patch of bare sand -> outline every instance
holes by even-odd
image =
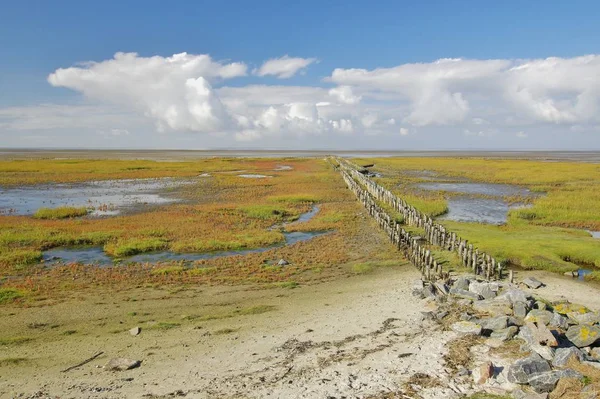
[[[93,397],[98,398],[169,397],[180,394],[188,398],[265,397],[298,398],[331,397],[371,397],[382,393],[399,391],[413,373],[425,373],[436,377],[443,374],[444,343],[453,333],[425,331],[421,326],[421,311],[427,310],[425,303],[411,295],[411,283],[419,274],[411,265],[376,270],[375,273],[294,289],[246,290],[239,288],[199,287],[202,291],[186,291],[163,296],[138,292],[137,301],[123,300],[123,293],[116,293],[104,303],[97,298],[73,300],[47,308],[24,309],[0,324],[2,331],[12,324],[16,333],[23,333],[24,324],[45,315],[47,323],[56,322],[61,330],[72,328],[79,331],[72,335],[42,333],[30,343],[6,348],[2,356],[29,360],[9,366],[0,365],[0,396],[11,397],[22,394],[24,398],[41,391],[44,397]],[[274,311],[209,320],[188,318],[178,326],[168,329],[142,329],[141,335],[133,337],[126,331],[136,324],[125,318],[134,309],[156,320],[188,314],[222,314],[257,304],[274,307]],[[140,368],[122,372],[108,372],[99,367],[113,357],[124,357],[143,360]],[[426,397],[458,397],[450,388],[435,387],[421,393]],[[92,362],[66,373],[59,372],[100,350],[106,353]],[[121,330],[113,331],[116,324]]]

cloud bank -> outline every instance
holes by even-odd
[[[587,130],[597,132],[600,124],[600,54],[576,57],[514,60],[506,59],[477,60],[467,59],[440,59],[432,62],[404,64],[389,68],[361,69],[335,68],[330,75],[310,86],[268,85],[254,83],[262,77],[290,78],[315,62],[315,58],[294,58],[287,56],[267,60],[249,76],[245,62],[223,62],[214,60],[208,55],[178,54],[168,57],[142,57],[135,53],[116,53],[113,59],[97,62],[89,62],[55,71],[47,77],[52,86],[69,88],[83,94],[89,101],[129,111],[150,121],[162,132],[191,132],[222,135],[243,142],[286,136],[300,137],[334,135],[341,137],[356,136],[388,135],[402,140],[413,139],[428,129],[454,127],[466,139],[492,138],[504,135],[521,140],[528,137],[528,131],[546,126],[563,126],[566,133]],[[0,126],[19,127],[20,117],[0,111]],[[105,130],[118,128],[113,121]],[[235,77],[237,84],[227,85]]]

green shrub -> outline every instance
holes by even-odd
[[[40,208],[34,213],[33,217],[37,219],[63,219],[70,218],[79,217],[87,215],[88,210],[84,207],[68,207],[64,207],[52,208]]]

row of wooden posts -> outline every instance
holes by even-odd
[[[415,208],[359,171],[357,166],[344,159],[336,158],[337,165],[345,181],[348,186],[388,235],[394,244],[403,249],[408,258],[423,274],[426,279],[433,279],[443,276],[442,266],[431,256],[431,251],[418,242],[426,241],[445,250],[457,252],[463,266],[470,268],[474,274],[490,279],[502,277],[502,264],[488,254],[481,252],[466,240],[459,237],[456,233],[448,231],[445,227],[420,212]],[[402,224],[418,227],[424,229],[425,237],[415,237],[403,229]],[[402,215],[403,221],[396,220],[392,217],[377,203],[383,203]]]

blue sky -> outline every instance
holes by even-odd
[[[563,2],[554,1],[504,2],[458,1],[403,2],[323,1],[284,2],[278,1],[191,2],[137,1],[96,3],[76,1],[5,1],[0,1],[0,109],[0,146],[24,147],[57,146],[189,148],[260,147],[299,148],[337,147],[460,148],[600,148],[598,111],[600,70],[598,61],[600,3],[593,1]],[[179,79],[169,80],[168,92],[145,92],[144,84],[128,87],[127,102],[116,88],[124,84],[118,77],[111,81],[119,65],[94,70],[97,79],[116,85],[104,91],[86,81],[83,75],[90,66],[78,66],[82,61],[109,62],[117,52],[137,53],[139,62],[160,55],[167,66],[173,54],[206,55],[219,64],[243,63],[246,69],[231,76],[210,77],[212,70],[200,69]],[[281,79],[281,71],[260,76],[257,72],[266,61],[286,56],[309,64],[291,71],[292,75]],[[189,100],[185,80],[201,78],[211,96]],[[49,74],[71,67],[79,68],[49,84]],[[209,110],[210,124],[191,109],[190,102]],[[340,86],[353,100],[327,92]],[[127,82],[141,72],[132,70],[120,78]],[[279,89],[269,104],[263,100],[275,87]],[[186,119],[174,123],[169,109]],[[164,67],[145,76],[151,83]],[[564,83],[566,76],[579,76],[579,81]],[[441,66],[436,61],[447,57],[454,60]],[[547,57],[557,58],[549,71]],[[349,70],[364,69],[360,78]],[[514,70],[530,70],[515,78]],[[173,105],[164,104],[163,98],[171,98]],[[504,85],[491,88],[493,82]]]

